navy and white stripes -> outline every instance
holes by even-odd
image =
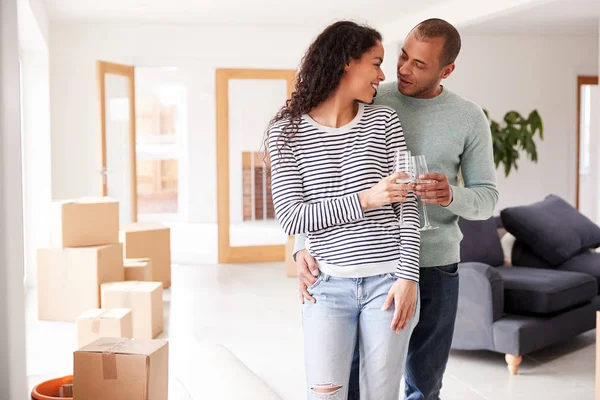
[[[272,196],[277,217],[286,234],[306,233],[311,253],[321,265],[326,265],[339,271],[341,276],[369,276],[380,273],[382,265],[393,265],[396,277],[419,282],[419,276],[420,224],[416,196],[411,192],[405,202],[363,211],[357,194],[372,187],[383,178],[394,173],[394,156],[396,150],[406,150],[406,145],[401,126],[395,111],[387,107],[360,104],[358,113],[352,122],[342,128],[332,128],[321,126],[307,115],[303,116],[298,132],[283,146],[280,134],[287,121],[280,121],[269,128],[269,151],[272,164]],[[403,226],[399,226],[400,209],[403,208]]]

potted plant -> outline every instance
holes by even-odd
[[[540,139],[543,139],[543,124],[540,116],[537,110],[533,110],[526,119],[516,111],[509,111],[504,117],[503,122],[499,123],[490,119],[487,110],[483,111],[490,122],[490,126],[492,137],[494,158],[496,169],[502,163],[504,167],[505,176],[508,176],[512,168],[518,169],[517,161],[520,155],[520,151],[524,151],[532,162],[537,162],[538,156],[534,137],[538,132]]]

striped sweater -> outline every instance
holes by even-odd
[[[407,150],[400,122],[395,111],[388,107],[359,104],[359,109],[355,118],[345,126],[336,128],[322,126],[307,115],[303,116],[297,133],[284,144],[280,134],[287,121],[280,121],[269,127],[269,152],[272,165],[272,196],[277,218],[286,233],[290,235],[307,233],[307,248],[317,261],[321,271],[333,276],[353,278],[365,277],[386,273],[394,273],[397,278],[419,282],[419,213],[415,193],[408,194],[407,201],[363,211],[357,194],[372,187],[383,178],[393,174],[395,150]],[[403,208],[403,225],[399,224],[401,208]]]

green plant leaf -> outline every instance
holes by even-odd
[[[542,138],[543,140],[543,124],[540,116],[537,110],[533,110],[530,114],[528,118],[529,126],[530,124],[533,135],[535,135],[535,132],[538,131],[541,139]]]
[[[494,154],[494,162],[497,169],[501,163],[504,167],[505,176],[508,176],[513,169],[518,171],[518,162],[520,155],[520,151],[524,152],[530,160],[537,163],[538,155],[536,145],[534,139],[536,133],[539,133],[541,139],[543,139],[543,127],[542,120],[537,110],[533,110],[526,119],[516,111],[509,111],[505,116],[502,124],[492,120],[489,117],[488,111],[484,109],[484,112],[489,121]]]
[[[511,165],[510,163],[505,163],[504,166],[505,172],[505,176],[508,177],[510,173]]]
[[[504,120],[507,124],[507,125],[511,125],[517,123],[518,119],[520,118],[520,114],[518,112],[514,111],[510,111],[505,115]]]

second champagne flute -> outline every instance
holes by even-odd
[[[428,173],[428,169],[426,159],[424,155],[413,156],[415,179],[415,184],[424,184],[433,183],[433,180],[422,179],[418,178],[422,175]],[[419,229],[423,231],[438,229],[438,227],[431,225],[427,213],[426,204],[422,202],[423,207],[424,226]]]

